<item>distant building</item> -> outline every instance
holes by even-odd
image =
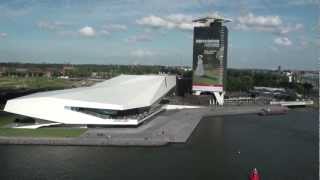
[[[92,72],[91,75],[91,77],[95,78],[96,76],[97,78],[98,74],[97,72]]]
[[[70,65],[64,65],[62,68],[61,73],[63,76],[66,75],[67,71],[71,71],[75,69],[74,66]]]
[[[294,75],[293,72],[286,72],[285,76],[286,75],[288,79],[289,84],[290,83],[292,83],[294,79]]]
[[[27,73],[29,70],[26,68],[17,68],[16,67],[15,72],[20,73]]]
[[[6,72],[6,67],[1,67],[0,65],[0,76],[3,76]]]
[[[278,72],[281,73],[281,69],[282,71],[280,64],[278,67]]]
[[[49,67],[45,68],[44,72],[44,76],[48,78],[55,77],[59,76],[61,74],[60,70],[61,72],[61,69],[57,67]]]
[[[53,77],[54,73],[51,71],[45,71],[44,76],[48,78],[49,78]]]
[[[33,77],[39,77],[44,76],[46,72],[45,71],[44,69],[40,68],[33,68],[29,69],[29,74]]]

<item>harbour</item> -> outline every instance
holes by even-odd
[[[296,108],[284,115],[278,116],[259,116],[255,114],[246,114],[234,116],[223,116],[209,117],[202,119],[186,143],[174,143],[163,146],[133,147],[96,146],[92,147],[78,146],[11,145],[0,145],[0,159],[3,165],[0,174],[1,179],[24,179],[123,179],[127,178],[142,179],[175,179],[179,178],[186,179],[219,179],[223,180],[238,179],[246,179],[248,171],[253,167],[258,168],[263,179],[276,179],[287,180],[298,179],[311,180],[318,179],[318,113],[316,108]]]
[[[319,99],[319,66],[316,50],[319,46],[316,30],[320,24],[315,17],[318,13],[315,0],[273,1],[226,1],[210,0],[182,1],[148,1],[134,0],[112,1],[36,1],[16,0],[12,1],[0,1],[1,16],[0,43],[0,179],[80,180],[84,179],[103,180],[133,179],[144,180],[200,180],[204,179],[225,180],[314,180],[320,178],[319,161]]]

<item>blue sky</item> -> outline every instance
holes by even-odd
[[[192,59],[192,19],[209,15],[217,15],[232,18],[233,22],[227,24],[229,31],[229,45],[228,66],[235,68],[259,68],[276,69],[279,64],[284,69],[297,69],[316,70],[319,61],[317,51],[320,47],[319,34],[320,29],[318,0],[216,0],[53,0],[0,0],[0,62],[72,63],[129,64],[191,65]]]

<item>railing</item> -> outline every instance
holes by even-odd
[[[234,98],[224,99],[224,104],[227,105],[235,105],[252,104],[269,104],[271,100],[271,98],[260,98],[244,97],[238,97]]]

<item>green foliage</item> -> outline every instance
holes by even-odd
[[[71,87],[72,84],[67,80],[55,78],[37,77],[0,77],[0,89],[59,89],[64,88]]]
[[[228,69],[227,76],[227,90],[230,91],[246,91],[251,89],[255,86],[277,87],[288,87],[289,85],[287,77],[271,71],[267,72],[263,71],[259,72],[260,71],[248,70]]]
[[[289,89],[299,93],[299,94],[308,95],[311,93],[313,87],[312,84],[308,83],[296,83],[298,82],[289,83],[288,78],[284,75],[277,73],[279,72],[273,71],[266,71],[250,70],[228,69],[227,80],[227,90],[230,91],[246,91],[251,89],[255,86],[275,87],[279,87]]]
[[[1,128],[9,124],[14,122],[15,118],[15,116],[11,115],[0,115],[0,128]]]
[[[122,74],[137,74],[135,75],[144,74],[156,74],[160,72],[164,67],[162,66],[156,66],[136,65],[91,65],[85,64],[87,65],[77,65],[73,67],[76,67],[72,70],[68,70],[65,74],[71,77],[90,77],[93,72],[97,73],[100,76],[104,78],[108,78],[116,76]]]
[[[313,87],[313,85],[309,83],[296,83],[292,84],[290,88],[295,89],[299,94],[308,95],[310,94]]]
[[[246,91],[253,88],[255,79],[254,80],[254,76],[250,71],[238,70],[228,69],[227,80],[227,90],[230,91]]]
[[[303,83],[302,85],[304,89],[305,93],[308,93],[306,94],[311,93],[309,92],[313,89],[313,85],[309,83]]]

